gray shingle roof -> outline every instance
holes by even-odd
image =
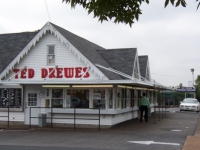
[[[105,60],[110,64],[112,68],[122,72],[128,75],[132,76],[133,72],[133,68],[135,60],[135,57],[137,49],[135,48],[128,48],[126,49],[112,49],[102,50],[98,50],[98,51]]]
[[[137,51],[135,48],[125,49],[106,49],[91,42],[68,31],[52,23],[50,24],[57,30],[75,47],[92,63],[95,64],[93,65],[98,64],[108,68],[112,68],[122,72],[131,76],[132,76],[135,56]],[[38,32],[39,31],[35,32],[25,32],[21,33],[5,34],[0,34],[0,72],[2,72],[11,62],[25,47],[35,36]],[[121,80],[125,78],[117,74],[98,67],[98,68],[105,76],[111,80]]]
[[[147,66],[148,56],[146,55],[142,56],[138,56],[140,69],[140,75],[145,78],[146,78],[146,72]]]
[[[38,32],[25,32],[21,33],[5,34],[0,34],[0,74],[11,62],[23,49],[33,38],[37,33]]]
[[[74,47],[75,47],[92,63],[95,65],[96,64],[102,65],[102,66],[106,67],[111,68],[111,67],[107,61],[96,51],[99,50],[104,50],[104,48],[97,45],[87,40],[72,33],[52,23],[51,23],[55,29],[56,28]],[[118,80],[122,79],[119,75],[101,68],[98,68],[105,76],[112,80]]]

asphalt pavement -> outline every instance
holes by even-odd
[[[54,129],[46,128],[39,128],[30,129],[24,126],[18,127],[11,127],[0,130],[0,149],[11,150],[13,147],[16,150],[22,150],[24,149],[31,150],[35,149],[40,150],[44,150],[48,148],[48,150],[60,150],[64,149],[71,150],[98,150],[102,149],[107,150],[147,150],[145,149],[152,150],[195,150],[196,146],[199,150],[198,144],[199,139],[200,141],[200,126],[199,113],[186,111],[180,112],[178,108],[170,108],[165,112],[157,112],[156,114],[152,114],[148,123],[144,122],[140,123],[139,119],[135,119],[116,125],[109,129],[101,129],[100,131],[97,129],[78,129],[74,130],[69,128],[52,128]]]

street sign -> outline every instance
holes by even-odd
[[[195,92],[196,91],[195,87],[180,87],[182,88],[178,88],[177,91],[182,92]]]

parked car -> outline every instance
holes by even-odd
[[[186,98],[181,102],[180,107],[180,111],[186,110],[199,112],[200,105],[198,100],[194,98]]]

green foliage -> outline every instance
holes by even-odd
[[[200,75],[198,75],[196,81],[195,79],[196,86],[195,84],[196,92],[196,97],[200,102]]]
[[[200,87],[200,75],[198,75],[196,80],[195,81],[196,85],[199,85]]]
[[[93,12],[94,16],[94,18],[96,17],[98,18],[100,22],[111,20],[113,19],[114,21],[114,23],[123,23],[131,25],[129,26],[131,27],[134,22],[134,20],[139,20],[139,16],[142,14],[142,10],[140,8],[143,3],[149,4],[149,0],[62,0],[62,2],[66,2],[68,4],[72,3],[71,4],[71,8],[75,8],[77,4],[80,5],[88,11],[88,15],[89,14]],[[167,7],[169,3],[170,2],[173,6],[178,7],[180,4],[182,7],[186,7],[186,0],[165,0],[164,8],[165,7]],[[200,2],[199,3],[197,9],[199,8]],[[200,0],[196,0],[197,3]]]
[[[182,88],[183,84],[181,83],[180,82],[179,88]]]
[[[149,0],[63,0],[63,2],[70,3],[71,3],[71,7],[74,8],[78,4],[80,5],[87,10],[88,10],[88,14],[92,13],[93,11],[94,15],[94,19],[96,17],[98,18],[100,22],[111,20],[113,19],[114,21],[114,23],[122,23],[129,24],[131,27],[134,22],[135,18],[138,22],[139,18],[139,15],[142,14],[140,7],[142,3],[149,3]]]
[[[195,88],[196,86],[196,97],[200,102],[200,85],[196,85]]]
[[[173,6],[174,6],[174,3],[176,3],[175,6],[176,7],[178,7],[180,4],[184,7],[186,7],[186,1],[184,0],[167,0],[165,2],[165,8],[169,3],[169,1],[170,1]],[[175,2],[175,1],[176,1],[177,2]]]

